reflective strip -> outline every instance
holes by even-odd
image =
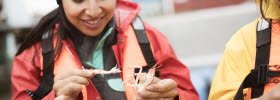
[[[42,35],[42,39],[46,39],[50,36],[51,32],[49,31],[47,32]]]
[[[140,17],[136,17],[132,23],[134,29],[137,30],[144,30],[144,25],[141,20]]]
[[[267,21],[263,18],[259,21],[257,29],[257,31],[261,31],[266,29],[269,28],[269,22]]]

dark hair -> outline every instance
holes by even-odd
[[[269,5],[268,5],[270,1],[271,0],[259,0],[260,4],[260,6],[259,4],[260,8],[261,16],[266,20],[270,22],[271,22],[271,20],[267,19],[265,15],[265,14],[267,11]],[[278,0],[274,0],[278,5],[280,8],[280,1]],[[266,5],[264,5],[265,2]],[[265,6],[266,6],[266,7],[265,8]],[[278,17],[278,19],[279,19],[279,18]]]
[[[62,40],[68,36],[65,33],[77,32],[76,28],[71,24],[70,23],[66,17],[63,7],[59,6],[59,7],[49,13],[43,17],[35,27],[28,33],[27,37],[23,42],[19,48],[19,49],[16,55],[18,55],[22,53],[25,49],[29,48],[33,45],[37,43],[42,41],[42,35],[47,32],[49,31],[53,32],[55,31],[51,31],[56,27],[56,24],[60,24],[59,25],[57,32],[57,33],[53,34],[57,37],[56,40],[56,44],[54,50],[54,55],[53,59],[47,64],[50,64],[55,61],[55,58],[58,58],[62,48]],[[38,53],[38,51],[40,47],[36,47],[35,46],[36,50],[33,57],[32,62],[33,65],[36,66],[35,63],[35,58]]]

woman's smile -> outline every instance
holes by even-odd
[[[116,4],[116,0],[82,0],[79,2],[75,0],[62,0],[62,3],[64,8],[65,14],[70,23],[74,26],[84,34],[88,36],[96,36],[104,31],[105,28],[108,23],[113,17]]]
[[[84,25],[88,28],[91,29],[95,29],[99,27],[100,27],[103,22],[103,18],[101,18],[94,20],[90,20],[86,19],[86,20],[81,19],[81,21],[83,24]]]

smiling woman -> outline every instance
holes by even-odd
[[[154,28],[142,21],[138,15],[140,8],[138,4],[125,0],[57,0],[59,7],[46,15],[30,33],[27,38],[22,44],[19,49],[13,63],[12,76],[12,100],[25,99],[31,99],[60,100],[98,100],[102,99],[107,100],[119,100],[152,99],[169,100],[173,99],[188,100],[199,100],[198,96],[189,78],[189,71],[186,66],[181,63],[175,55],[172,48],[164,35]],[[126,83],[135,82],[134,76],[134,72],[147,72],[155,65],[161,65],[157,70],[153,69],[155,74],[148,78],[150,83],[140,90],[136,88],[128,86]],[[139,71],[131,66],[138,66],[143,67],[143,71]],[[137,78],[142,82],[148,80],[144,78]],[[128,80],[123,86],[123,80]]]

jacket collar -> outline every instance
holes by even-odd
[[[123,33],[125,32],[131,23],[135,18],[138,14],[140,10],[140,6],[137,4],[130,1],[127,1],[119,0],[116,7],[115,12],[116,23],[117,27],[117,31],[122,34]]]

